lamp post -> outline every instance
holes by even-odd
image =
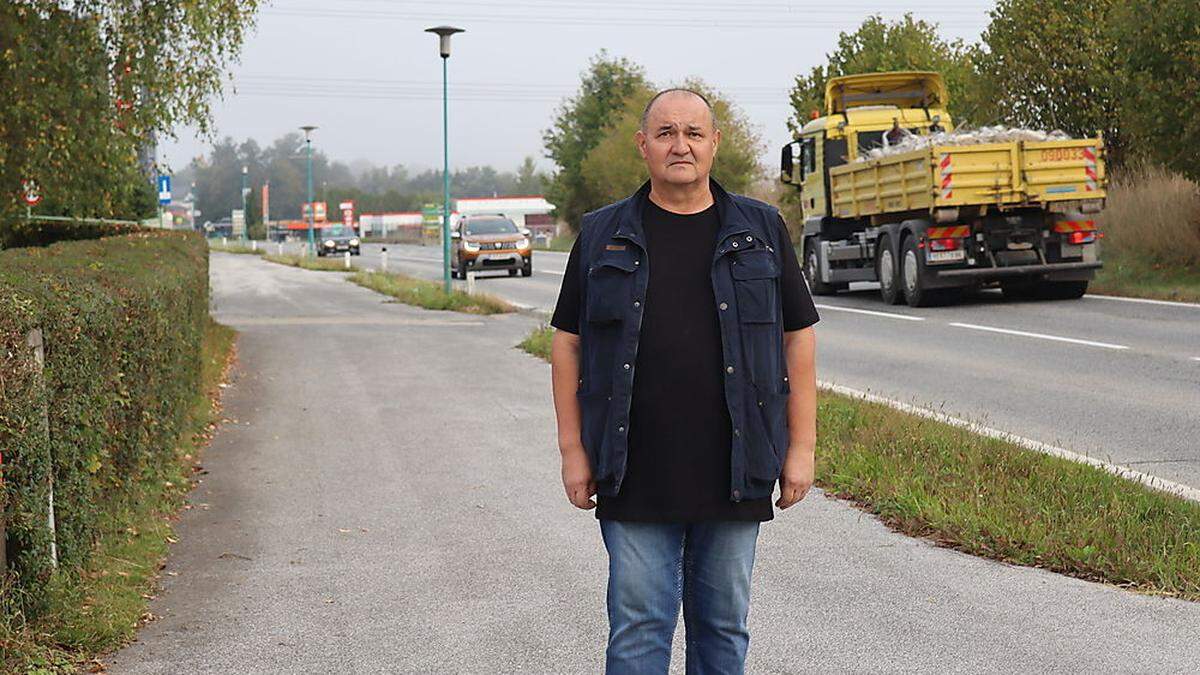
[[[247,198],[249,190],[248,185],[248,166],[243,165],[242,170],[242,184],[241,195],[243,219],[244,227],[242,235],[243,240],[249,238],[248,230],[249,228],[249,222],[247,210]]]
[[[443,259],[443,271],[444,289],[447,294],[451,293],[450,260],[450,181],[448,165],[448,95],[447,64],[450,53],[450,37],[465,30],[444,25],[426,29],[426,32],[434,33],[439,36],[439,49],[443,65],[443,114],[444,168],[443,174],[444,182],[443,224],[442,229]]]
[[[312,155],[311,141],[310,136],[311,132],[318,127],[309,125],[300,127],[304,133],[305,139],[307,162],[307,192],[308,216],[308,226],[307,230],[308,250],[309,255],[315,255],[314,227],[315,209],[313,203]]]

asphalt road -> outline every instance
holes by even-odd
[[[875,284],[856,284],[851,292],[816,299],[822,318],[818,331],[818,376],[823,380],[933,409],[1195,487],[1200,487],[1200,305],[1160,304],[1091,296],[1071,301],[1006,302],[998,291],[987,291],[953,306],[915,309],[882,305]],[[565,253],[535,252],[533,278],[509,278],[503,273],[479,276],[479,289],[543,312],[552,312],[567,257]],[[432,278],[440,278],[440,250],[431,247],[388,245],[389,269]],[[353,264],[378,269],[381,245],[367,245]]]
[[[570,507],[560,491],[548,366],[513,347],[539,320],[519,314],[486,318],[431,312],[397,304],[331,275],[278,266],[246,256],[213,255],[214,315],[239,330],[239,362],[225,397],[226,418],[204,456],[205,479],[192,495],[151,611],[159,617],[141,631],[138,642],[108,659],[113,673],[593,673],[600,672],[606,628],[604,608],[605,556],[593,516]],[[818,492],[762,528],[755,576],[749,672],[1188,672],[1200,661],[1200,604],[1143,596],[1038,570],[992,563],[892,533],[872,517]]]

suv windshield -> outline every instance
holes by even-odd
[[[464,227],[466,235],[514,234],[518,232],[517,228],[513,222],[505,218],[486,218],[482,219],[471,219],[467,221]]]
[[[328,238],[335,238],[354,237],[355,235],[353,231],[348,228],[342,227],[324,228],[321,236]]]

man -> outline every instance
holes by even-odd
[[[656,95],[647,105],[635,139],[651,178],[634,196],[586,215],[568,263],[553,321],[552,367],[563,482],[569,501],[580,509],[596,509],[609,559],[608,610],[610,629],[606,657],[607,673],[666,673],[669,667],[672,637],[682,602],[687,640],[687,673],[742,673],[750,635],[747,629],[751,575],[759,524],[774,517],[770,499],[778,479],[781,494],[775,505],[784,510],[804,498],[813,481],[815,436],[814,309],[779,212],[766,204],[728,193],[708,177],[722,137],[711,106],[699,93],[673,88]]]

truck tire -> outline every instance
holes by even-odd
[[[915,236],[907,236],[902,243],[901,276],[905,299],[910,307],[924,307],[947,303],[962,293],[960,288],[938,289],[931,289],[925,288],[922,281],[924,269],[923,256],[921,251],[917,248]]]
[[[1089,283],[1086,279],[1081,281],[1071,281],[1041,282],[1036,288],[1036,297],[1049,300],[1059,300],[1078,299],[1085,295]]]
[[[809,240],[805,245],[805,256],[804,273],[807,279],[811,294],[819,296],[834,295],[839,290],[844,290],[849,284],[829,284],[820,280],[816,244],[815,240]]]
[[[881,298],[886,305],[896,305],[904,302],[904,293],[902,292],[899,271],[891,246],[890,237],[885,234],[880,240],[876,258],[876,274],[880,284]]]

